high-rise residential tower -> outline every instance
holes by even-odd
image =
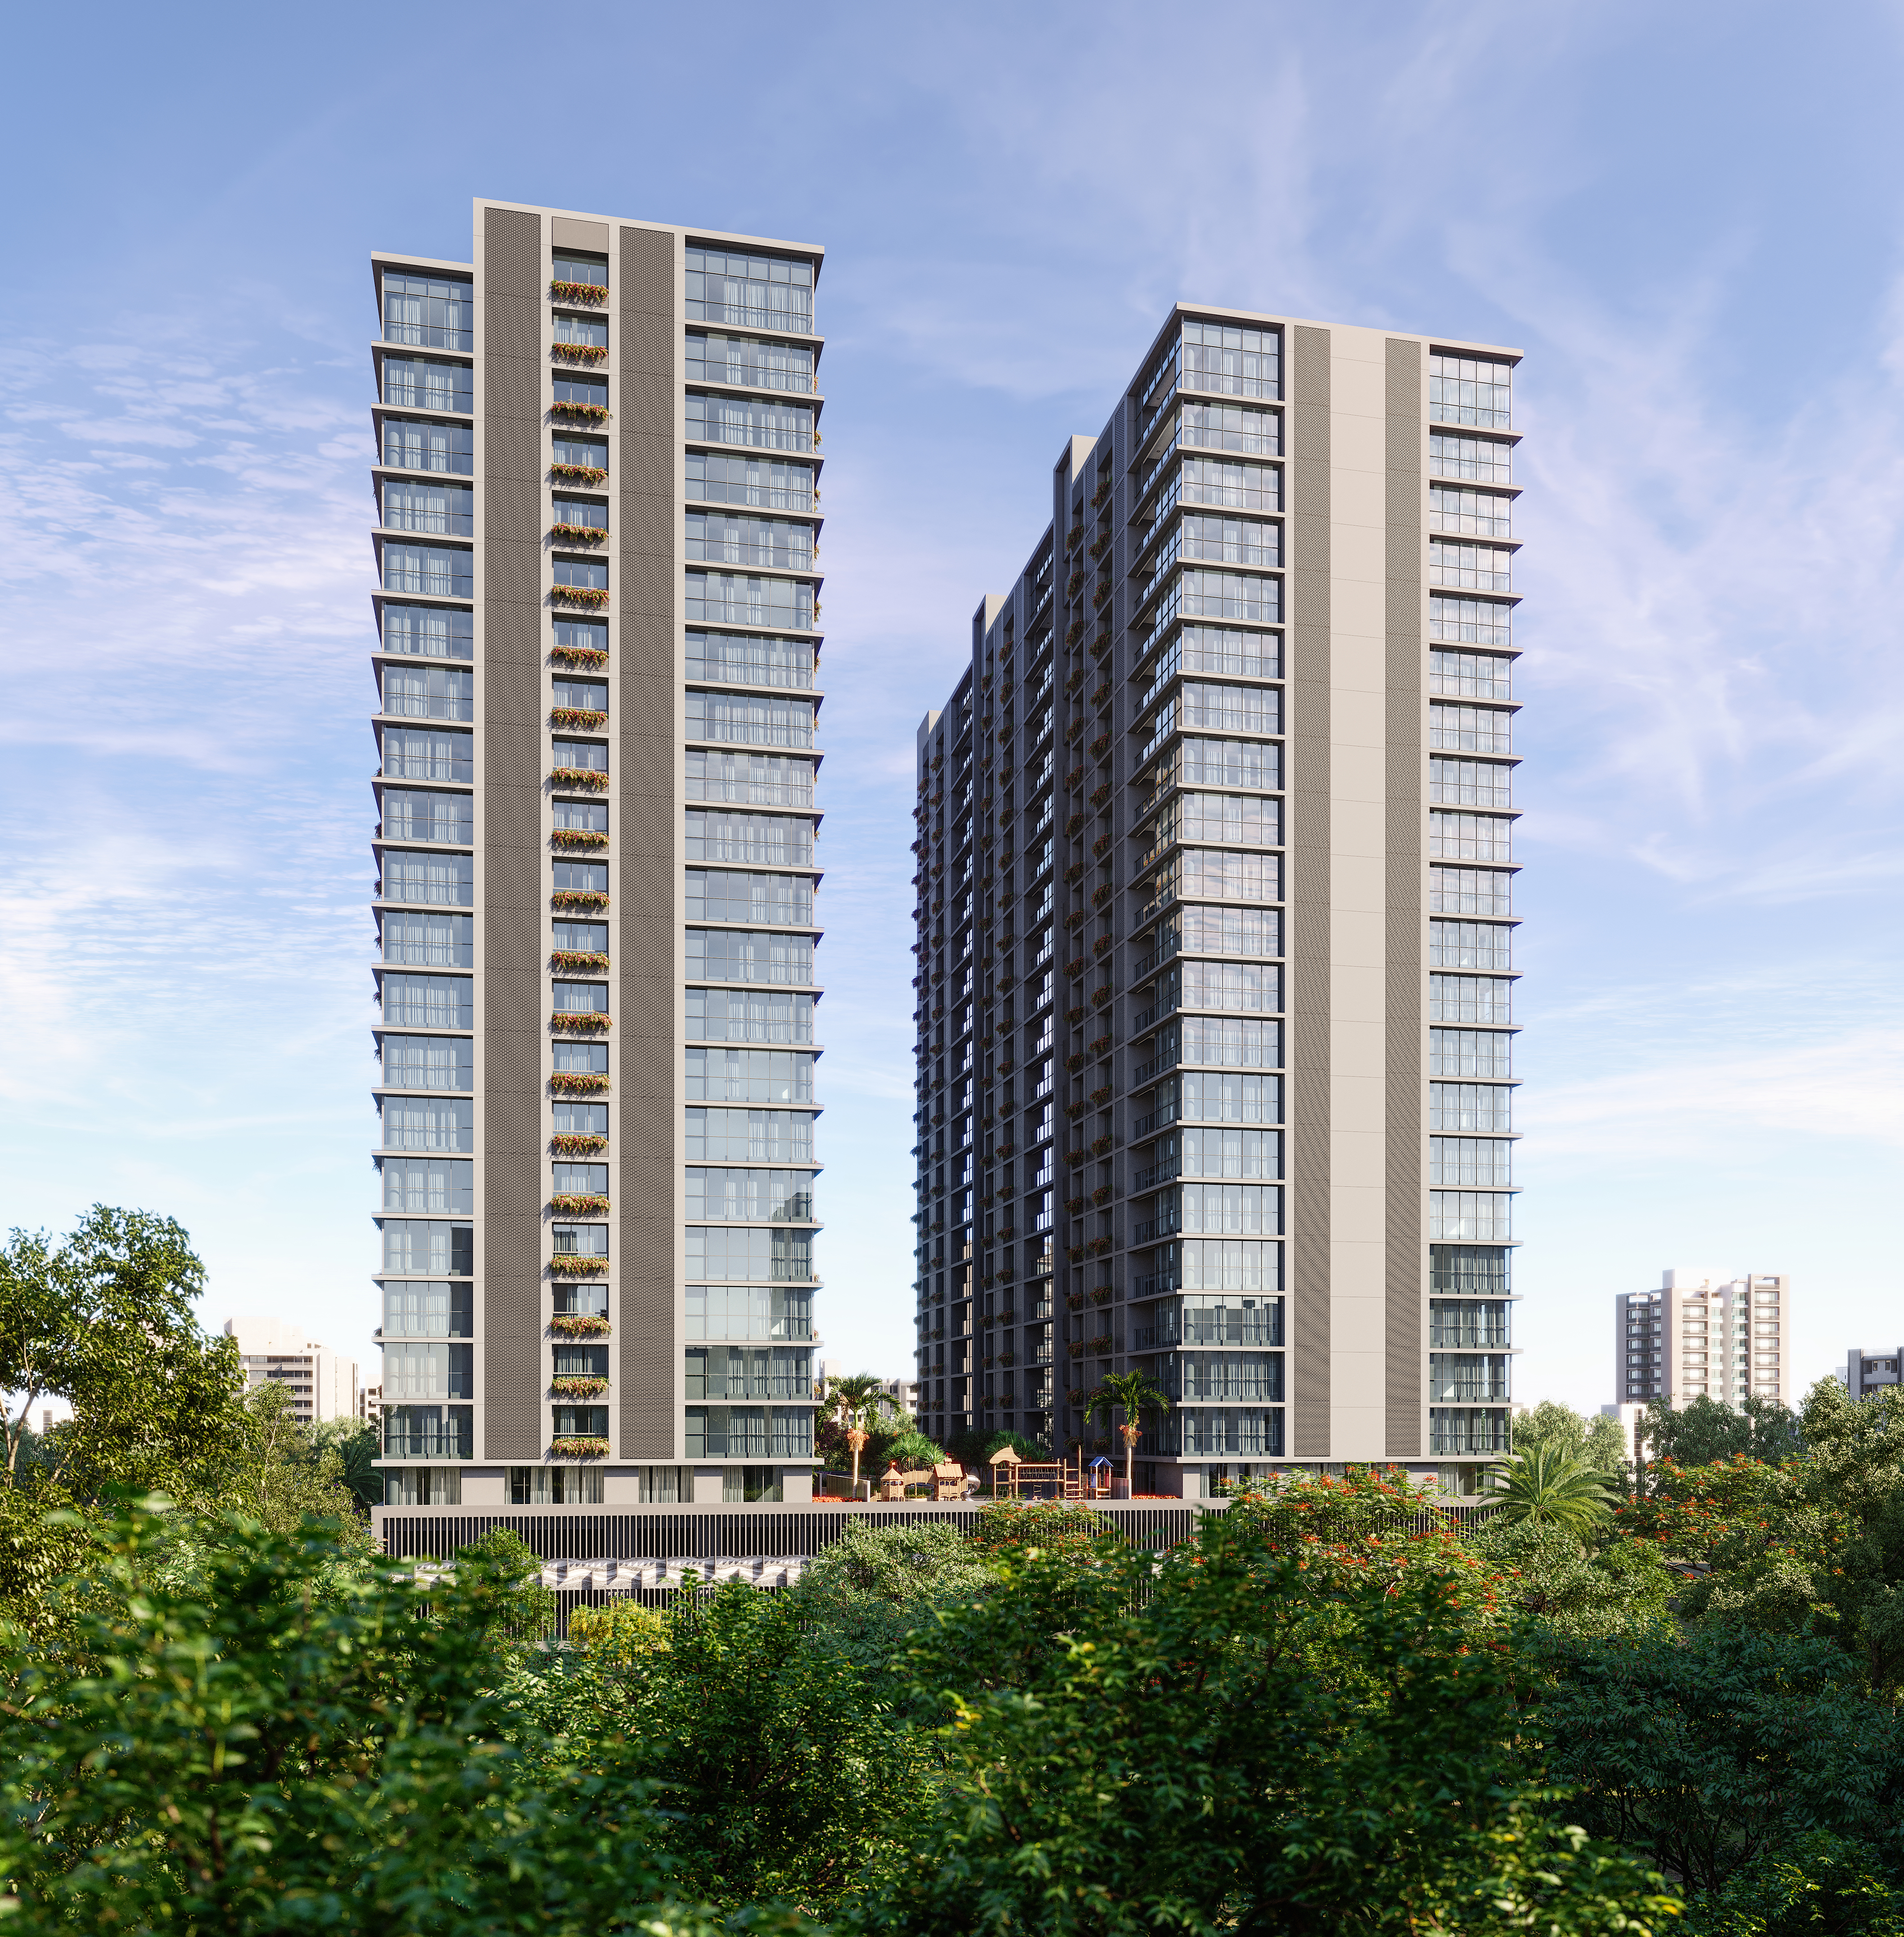
[[[814,247],[479,200],[470,262],[377,253],[375,438],[377,1041],[384,1460],[392,1502],[500,1507],[807,1497],[812,1461],[814,1224],[819,474]]]
[[[1792,1281],[1786,1274],[1747,1274],[1731,1278],[1708,1269],[1666,1269],[1657,1290],[1615,1295],[1615,1403],[1640,1405],[1656,1399],[1681,1407],[1702,1396],[1736,1407],[1750,1394],[1782,1405],[1792,1403],[1796,1393],[1789,1384]]]
[[[1138,1490],[1199,1493],[1270,1468],[1402,1462],[1458,1488],[1507,1445],[1511,1323],[1514,432],[1511,350],[1179,304],[1098,436],[1070,438],[1051,473],[1051,518],[1016,585],[976,612],[969,670],[918,730],[917,1290],[920,1414],[935,1435],[1009,1429],[1071,1444],[1113,1442],[1086,1407],[1105,1374],[1142,1369],[1174,1402],[1139,1442]]]

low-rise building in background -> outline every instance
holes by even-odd
[[[1876,1391],[1896,1386],[1899,1382],[1899,1368],[1904,1365],[1904,1346],[1885,1348],[1851,1347],[1843,1377],[1849,1396],[1855,1401],[1864,1399]]]
[[[290,1321],[267,1317],[237,1317],[226,1319],[222,1330],[237,1341],[249,1388],[271,1382],[283,1384],[290,1391],[297,1418],[308,1422],[360,1415],[356,1363],[310,1339],[305,1329]]]

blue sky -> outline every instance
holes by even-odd
[[[604,8],[585,18],[478,3],[435,18],[387,8],[96,8],[78,50],[63,15],[12,19],[0,379],[0,1224],[63,1226],[96,1199],[168,1211],[189,1227],[211,1267],[206,1314],[278,1312],[372,1362],[369,856],[369,250],[466,257],[474,193],[823,241],[828,416],[825,1314],[829,1355],[898,1372],[910,1347],[908,813],[913,726],[954,676],[979,594],[1008,586],[1042,526],[1050,465],[1069,433],[1092,431],[1175,297],[1520,346],[1523,723],[1520,1397],[1610,1397],[1611,1299],[1676,1261],[1796,1274],[1800,1382],[1904,1328],[1896,1218],[1904,1109],[1899,950],[1904,376],[1901,14],[1896,6],[1383,4],[1310,6]]]

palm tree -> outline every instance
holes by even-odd
[[[1489,1472],[1490,1486],[1481,1498],[1499,1505],[1504,1520],[1546,1523],[1579,1535],[1609,1516],[1614,1503],[1605,1475],[1556,1444],[1547,1442],[1494,1464]]]
[[[860,1455],[869,1438],[868,1427],[886,1396],[881,1381],[875,1375],[866,1373],[829,1379],[827,1396],[829,1407],[837,1411],[847,1435],[852,1456],[852,1484],[856,1496]]]
[[[1084,1412],[1087,1420],[1101,1414],[1108,1426],[1114,1408],[1123,1410],[1125,1421],[1119,1429],[1125,1443],[1126,1498],[1132,1496],[1134,1447],[1141,1432],[1140,1415],[1148,1411],[1167,1414],[1171,1402],[1145,1372],[1133,1372],[1106,1378],[1090,1397]]]

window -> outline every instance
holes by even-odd
[[[558,829],[573,829],[604,832],[608,831],[608,807],[605,802],[557,798],[552,804],[553,826]]]
[[[1505,1296],[1509,1291],[1509,1253],[1505,1249],[1461,1247],[1441,1244],[1430,1246],[1430,1289],[1435,1293],[1484,1296]]]
[[[388,1341],[384,1344],[381,1375],[385,1403],[395,1400],[473,1398],[472,1346],[463,1344]]]
[[[1185,1232],[1214,1235],[1279,1235],[1281,1229],[1281,1192],[1275,1185],[1253,1183],[1193,1183],[1159,1198],[1157,1226],[1160,1235],[1175,1212],[1168,1227]]]
[[[473,840],[472,799],[468,794],[414,793],[387,788],[381,793],[380,832],[384,838],[468,846]]]
[[[608,686],[605,682],[557,678],[552,681],[552,704],[556,707],[605,713],[608,708]]]
[[[689,320],[812,334],[814,269],[811,262],[738,253],[730,250],[690,247],[686,253],[686,314]]]
[[[810,986],[814,980],[814,940],[811,936],[695,929],[686,933],[686,975],[690,979],[712,981]]]
[[[1183,1457],[1282,1457],[1284,1452],[1284,1417],[1282,1411],[1258,1411],[1199,1408],[1184,1411],[1151,1426],[1139,1448],[1164,1451],[1171,1437],[1178,1438]]]
[[[690,623],[718,623],[738,625],[787,626],[811,630],[814,622],[814,590],[807,582],[690,571],[686,574],[686,616]]]
[[[1493,1032],[1430,1029],[1430,1076],[1460,1079],[1508,1080],[1511,1078],[1511,1035]]]
[[[382,1184],[382,1207],[386,1211],[473,1214],[473,1166],[470,1162],[438,1159],[390,1157],[379,1160]]]
[[[473,371],[469,365],[429,359],[385,356],[383,359],[383,402],[389,405],[469,414],[473,411]]]
[[[606,441],[584,438],[568,434],[557,434],[552,438],[552,462],[557,465],[607,471],[608,466],[608,446]]]
[[[556,495],[551,498],[553,523],[605,532],[608,529],[608,520],[607,505],[595,500]]]
[[[1476,975],[1430,974],[1430,1021],[1504,1026],[1510,1023],[1511,981]]]
[[[1483,814],[1444,811],[1431,809],[1430,814],[1430,853],[1431,858],[1502,862],[1511,862],[1511,820]]]
[[[393,1459],[446,1459],[467,1460],[473,1457],[473,1408],[470,1406],[400,1405],[385,1407],[381,1415],[384,1457]]]
[[[809,808],[813,805],[814,762],[772,755],[733,754],[690,748],[685,753],[687,789],[688,799]],[[690,707],[698,696],[688,695]],[[704,702],[715,696],[700,695]]]
[[[472,1332],[472,1293],[468,1281],[408,1281],[386,1283],[384,1287],[384,1331],[387,1337],[468,1338]]]
[[[1430,1129],[1433,1131],[1494,1132],[1509,1132],[1511,1089],[1496,1085],[1434,1083],[1430,1085]]]
[[[690,1226],[685,1229],[686,1269],[690,1278],[732,1281],[804,1281],[812,1278],[811,1235],[807,1232],[739,1226],[725,1227]]]
[[[606,953],[608,947],[608,929],[606,923],[557,921],[552,923],[552,947],[556,949],[574,952]]]
[[[460,1469],[455,1467],[412,1467],[393,1466],[382,1472],[382,1502],[386,1507],[454,1506],[461,1505]]]
[[[763,1109],[727,1110],[690,1108],[686,1111],[684,1154],[688,1161],[720,1161],[803,1164],[814,1161],[814,1117],[807,1112]]]
[[[381,643],[384,651],[416,657],[468,660],[473,657],[473,614],[456,610],[386,603],[381,611]]]
[[[1185,559],[1247,566],[1275,568],[1281,566],[1281,526],[1275,523],[1238,517],[1187,513],[1181,523],[1181,554]]]
[[[1181,1006],[1248,1012],[1273,1013],[1281,1009],[1281,971],[1274,966],[1227,964],[1194,961],[1184,963],[1175,993]]]
[[[607,863],[556,859],[552,864],[553,887],[558,891],[606,893],[609,887]]]
[[[738,398],[690,392],[685,400],[685,436],[690,441],[778,450],[811,452],[814,447],[814,411],[811,406],[776,402],[764,398]]]
[[[1154,665],[1138,708],[1145,708],[1180,671],[1252,678],[1275,678],[1280,673],[1280,635],[1191,625],[1182,629]]]
[[[606,1014],[608,1010],[608,990],[606,984],[557,981],[552,984],[552,1008],[556,1014]]]
[[[1430,690],[1433,693],[1486,699],[1510,700],[1512,659],[1494,655],[1436,650],[1430,653]],[[1502,730],[1505,730],[1508,716],[1502,716]]]
[[[605,1406],[566,1405],[558,1404],[552,1408],[552,1436],[560,1438],[576,1438],[605,1440],[608,1438],[608,1409]]]
[[[1430,601],[1430,638],[1434,641],[1505,646],[1511,644],[1511,606],[1485,599],[1459,599],[1431,593]]]
[[[686,1216],[691,1220],[805,1223],[812,1220],[812,1193],[816,1174],[811,1171],[708,1169],[690,1166],[686,1172]]]
[[[1512,446],[1506,441],[1485,438],[1466,437],[1430,431],[1430,471],[1437,475],[1487,483],[1510,484]]]
[[[511,1504],[516,1506],[599,1504],[604,1501],[604,1473],[601,1467],[565,1467],[556,1466],[510,1468]]]
[[[815,356],[811,345],[782,344],[763,339],[690,331],[686,338],[687,377],[689,381],[708,381],[740,387],[810,393],[814,388]]]
[[[1181,690],[1184,726],[1214,731],[1272,734],[1280,732],[1280,690],[1272,687],[1235,687],[1188,682]]]
[[[608,385],[606,378],[587,377],[558,371],[553,378],[553,402],[557,406],[566,405],[606,411],[608,405]]]
[[[1281,622],[1281,580],[1239,574],[1193,569],[1179,571],[1148,622],[1154,632],[1178,615],[1275,624]]]
[[[1505,1454],[1508,1447],[1508,1416],[1505,1410],[1469,1410],[1431,1405],[1430,1408],[1430,1454],[1437,1456],[1492,1456]]]
[[[474,676],[471,672],[445,668],[380,664],[377,669],[381,689],[380,711],[386,714],[411,718],[429,718],[467,721],[473,717]]]
[[[1490,924],[1436,920],[1430,924],[1430,966],[1433,968],[1489,971],[1511,969],[1511,928]]]
[[[1220,841],[1260,847],[1281,844],[1280,802],[1254,796],[1196,793],[1180,795],[1150,828],[1140,843],[1145,861],[1178,841]]]
[[[605,743],[557,738],[552,742],[552,762],[556,768],[587,770],[605,773],[608,770],[608,747]]]
[[[690,738],[717,741],[738,741],[768,745],[810,747],[813,743],[815,706],[811,701],[691,691],[687,693],[687,733]],[[812,768],[805,762],[781,763],[798,769],[798,776],[789,771],[787,780],[803,777],[810,787]],[[740,798],[732,794],[719,797],[705,794],[702,797]]]
[[[1192,848],[1180,850],[1138,890],[1143,903],[1138,920],[1175,899],[1209,897],[1233,900],[1272,901],[1281,899],[1281,859],[1278,855]]]
[[[608,1131],[608,1108],[607,1104],[580,1102],[558,1099],[553,1105],[553,1129],[557,1134],[605,1136]]]
[[[761,636],[738,636],[690,631],[685,637],[687,677],[774,687],[811,688],[814,684],[817,656],[814,645],[809,641]]]
[[[606,1074],[608,1065],[607,1044],[598,1042],[566,1042],[558,1041],[551,1044],[554,1072]]]
[[[1430,1338],[1430,1347],[1459,1348],[1505,1347],[1510,1344],[1510,1305],[1505,1301],[1431,1300]]]
[[[764,1284],[690,1284],[687,1287],[687,1335],[691,1338],[811,1338],[814,1335],[814,1296],[810,1290],[771,1290]]]
[[[551,274],[552,280],[587,285],[605,289],[609,283],[606,259],[558,253],[553,255]]]
[[[1430,530],[1476,537],[1506,538],[1511,535],[1511,498],[1504,494],[1433,483],[1429,492],[1429,526]]]
[[[1510,1399],[1509,1360],[1506,1355],[1430,1352],[1429,1396],[1432,1402],[1504,1402]]]
[[[771,1049],[689,1047],[686,1050],[687,1096],[690,1100],[760,1103],[811,1101],[814,1056],[800,1052]]]
[[[1281,509],[1281,470],[1276,466],[1232,462],[1212,458],[1185,458],[1182,465],[1179,486],[1182,502],[1254,511],[1276,511]]]
[[[382,524],[387,529],[429,534],[469,536],[473,531],[473,490],[468,487],[429,484],[399,480],[384,480],[380,487]]]
[[[557,1163],[551,1166],[553,1193],[567,1195],[604,1195],[608,1190],[608,1167],[606,1164]]]
[[[602,317],[557,313],[552,317],[553,341],[556,344],[602,348],[606,349],[608,343],[608,324]]]
[[[1430,1190],[1430,1237],[1439,1239],[1507,1240],[1510,1236],[1510,1196],[1484,1192]]]
[[[1274,1130],[1225,1128],[1186,1129],[1181,1133],[1181,1166],[1184,1176],[1245,1179],[1276,1179],[1281,1177],[1281,1133]]]
[[[608,1287],[599,1282],[557,1283],[553,1288],[553,1309],[557,1315],[607,1317],[608,1314]]]
[[[386,1217],[382,1221],[384,1272],[442,1278],[470,1277],[473,1271],[473,1227],[470,1225]]]
[[[767,991],[752,994],[693,987],[685,991],[687,1040],[766,1043],[811,1043],[814,1039],[814,996]]]
[[[687,920],[799,926],[811,925],[813,917],[813,884],[809,878],[772,874],[719,871],[691,868],[687,871],[686,911]]]
[[[1217,323],[1186,322],[1182,327],[1180,349],[1181,383],[1185,389],[1234,396],[1271,398],[1279,397],[1280,332],[1242,329]]]
[[[1280,455],[1281,413],[1236,406],[1184,402],[1179,409],[1175,439],[1186,447],[1272,456]]]
[[[389,1087],[408,1090],[466,1092],[472,1090],[473,1050],[470,1038],[387,1035],[381,1038],[382,1083]]]
[[[1280,1243],[1207,1238],[1188,1239],[1164,1247],[1159,1253],[1158,1275],[1187,1290],[1275,1292],[1281,1290],[1281,1247]]]
[[[1481,870],[1435,868],[1430,869],[1430,908],[1432,912],[1506,917],[1511,914],[1511,875]]]
[[[1430,1136],[1430,1182],[1436,1186],[1487,1188],[1508,1187],[1511,1181],[1510,1173],[1511,1144],[1502,1138]]]
[[[1275,788],[1280,786],[1280,747],[1272,744],[1185,738],[1145,778],[1154,795],[1175,785],[1241,787]]]
[[[553,582],[556,587],[605,591],[608,584],[608,565],[603,561],[556,556],[552,563]]]
[[[553,624],[553,644],[558,650],[606,653],[608,644],[608,630],[605,623],[558,618]]]
[[[608,1232],[606,1225],[557,1223],[551,1226],[552,1247],[554,1256],[605,1257],[608,1255]]]
[[[1185,1072],[1173,1087],[1180,1102],[1178,1113],[1185,1122],[1274,1124],[1282,1120],[1281,1081],[1279,1077],[1211,1071]]]
[[[793,1347],[716,1346],[688,1348],[685,1354],[686,1396],[689,1400],[766,1399],[811,1400],[814,1393],[811,1351]]]
[[[1508,363],[1437,354],[1430,356],[1430,417],[1433,421],[1505,429],[1511,424],[1511,385],[1513,366]]]
[[[1511,712],[1487,707],[1452,705],[1432,701],[1429,708],[1430,748],[1453,751],[1502,753],[1511,753]]]
[[[470,551],[448,547],[384,541],[380,550],[384,587],[387,590],[467,599],[473,597],[473,558]]]
[[[473,857],[469,855],[408,852],[386,849],[378,856],[381,871],[380,895],[388,900],[429,905],[468,907],[473,905]]]
[[[690,559],[798,571],[811,570],[814,559],[814,532],[811,525],[750,516],[741,512],[707,513],[690,511],[686,515],[686,556]]]
[[[384,1096],[376,1099],[381,1123],[380,1143],[384,1148],[457,1151],[473,1150],[473,1105],[467,1102],[417,1097]]]
[[[470,426],[387,417],[383,420],[382,462],[387,467],[416,471],[468,475],[473,474],[473,429]]]
[[[1512,768],[1498,763],[1436,758],[1430,760],[1430,801],[1449,805],[1511,808]]]
[[[685,460],[686,493],[689,498],[782,511],[811,511],[817,499],[813,467],[797,462],[725,456],[708,452],[688,451]]]
[[[474,1026],[471,980],[468,977],[386,975],[380,983],[381,1019],[384,1023],[448,1029],[468,1029]]]
[[[1431,586],[1499,592],[1510,591],[1512,553],[1505,548],[1431,537],[1429,546],[1429,582]]]

